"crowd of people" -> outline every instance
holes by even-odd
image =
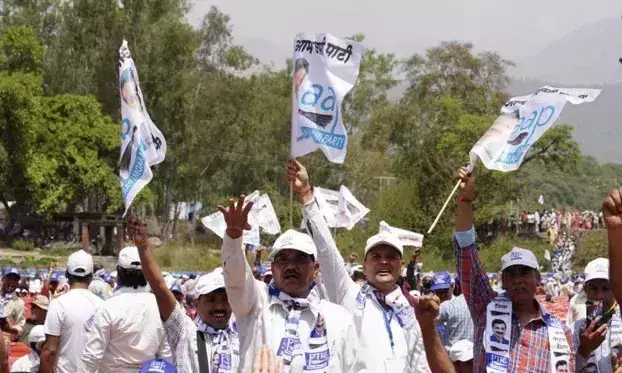
[[[115,272],[108,273],[83,249],[70,255],[63,275],[51,267],[47,273],[26,281],[15,267],[3,271],[0,325],[7,343],[0,345],[0,372],[198,373],[399,372],[512,372],[559,373],[622,372],[618,355],[622,339],[622,320],[614,293],[620,298],[622,277],[609,272],[609,258],[596,258],[587,265],[583,274],[573,274],[566,262],[572,258],[575,242],[562,234],[553,252],[556,261],[554,273],[540,273],[541,266],[530,249],[513,247],[501,258],[501,272],[487,273],[480,258],[471,208],[476,201],[475,178],[462,169],[459,174],[460,184],[453,247],[456,265],[447,271],[425,273],[419,260],[420,249],[415,248],[407,261],[401,239],[386,231],[368,238],[361,263],[353,253],[345,261],[315,200],[306,169],[294,159],[287,164],[287,175],[306,221],[305,231],[288,230],[278,237],[270,249],[267,264],[258,255],[254,263],[248,262],[242,236],[249,228],[248,215],[253,205],[242,196],[219,207],[227,225],[222,244],[222,266],[202,275],[188,275],[177,278],[161,270],[148,239],[145,226],[137,217],[129,217],[125,228],[134,245],[123,248],[119,253]],[[612,251],[622,246],[622,194],[611,194],[604,207]],[[622,259],[612,254],[612,265]]]

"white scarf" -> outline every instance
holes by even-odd
[[[326,372],[329,365],[330,357],[325,320],[319,311],[319,306],[321,298],[315,283],[313,283],[310,292],[306,298],[294,298],[276,288],[273,282],[269,286],[269,294],[274,297],[283,308],[288,311],[285,327],[285,334],[282,338],[276,354],[276,356],[282,358],[284,363],[285,373],[290,371],[292,362],[295,357],[304,355],[305,363],[303,367],[303,371],[308,372]],[[311,332],[309,338],[309,351],[304,351],[300,339],[298,328],[302,311],[308,309],[313,313],[316,318],[315,326]]]
[[[356,312],[359,316],[364,309],[366,300],[368,296],[373,297],[377,300],[380,305],[385,304],[391,308],[401,327],[407,329],[413,326],[416,320],[414,310],[398,285],[391,293],[385,295],[376,289],[370,284],[366,282],[361,288],[356,299],[356,304],[357,308]]]
[[[486,353],[486,371],[489,373],[508,373],[510,366],[510,356],[512,336],[512,303],[505,292],[497,296],[488,304],[486,316],[486,327],[483,340]],[[550,349],[550,353],[551,373],[556,371],[555,366],[557,362],[564,361],[569,365],[571,357],[571,349],[566,337],[563,323],[548,313],[540,306],[542,316],[547,327]],[[503,321],[494,324],[505,324],[505,333],[500,339],[494,335],[493,328],[493,322],[498,321]]]
[[[209,334],[212,338],[211,343],[215,348],[212,349],[212,353],[210,365],[211,373],[228,373],[232,371],[232,357],[234,347],[232,342],[236,334],[228,325],[226,329],[216,329],[206,324],[198,315],[194,320],[197,329],[201,332]]]
[[[616,310],[608,324],[607,337],[600,346],[593,351],[588,358],[586,365],[593,364],[597,366],[598,373],[611,373],[612,369],[610,357],[612,353],[612,347],[619,346],[622,342],[622,321],[619,306],[616,306]],[[584,319],[583,327],[587,327],[585,320]]]

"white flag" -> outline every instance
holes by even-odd
[[[279,222],[270,199],[267,194],[260,195],[258,191],[255,191],[245,198],[245,205],[249,202],[255,202],[250,212],[248,219],[252,229],[248,231],[244,231],[243,240],[245,244],[260,245],[260,227],[265,233],[272,234],[278,234],[281,230]],[[218,211],[201,219],[202,224],[223,239],[226,229],[226,222],[222,213]]]
[[[279,221],[268,194],[263,194],[255,200],[254,205],[250,213],[251,217],[255,220],[261,229],[266,233],[274,235],[280,233],[281,229]]]
[[[327,221],[327,225],[331,228],[344,228],[351,230],[370,210],[357,200],[349,190],[348,188],[342,185],[339,192],[332,190],[319,187],[314,188],[313,193],[322,214]],[[306,221],[302,221],[301,229],[305,229]]]
[[[201,219],[202,224],[223,239],[226,231],[226,223],[223,215],[219,210]],[[243,244],[259,245],[260,243],[259,227],[252,219],[249,213],[249,223],[251,226],[251,230],[244,231],[243,236]],[[256,200],[259,196],[259,191],[255,191],[245,198],[245,205],[250,202]],[[237,201],[235,205],[237,206]]]
[[[540,195],[539,200],[538,198],[538,203],[542,205],[544,204],[544,199],[543,195]]]
[[[329,34],[300,33],[296,36],[293,57],[294,64],[292,104],[291,154],[295,158],[310,153],[320,148],[330,162],[344,163],[347,149],[347,132],[343,122],[341,105],[344,97],[356,83],[363,51],[362,44],[349,40],[337,38]]]
[[[122,119],[120,169],[120,178],[122,195],[126,209],[124,216],[135,197],[152,178],[151,166],[161,163],[165,158],[167,148],[164,136],[152,121],[146,109],[142,93],[139,84],[138,74],[129,50],[125,39],[119,51],[119,85],[121,101]]]
[[[478,157],[488,169],[507,172],[518,169],[531,146],[553,125],[559,117],[566,103],[579,104],[593,101],[600,95],[600,89],[576,89],[556,88],[546,86],[529,95],[511,98],[501,109],[501,114],[486,133],[479,139],[470,152],[470,163],[469,168],[472,170]]]
[[[422,247],[424,236],[423,234],[418,233],[390,226],[389,224],[382,220],[379,225],[379,232],[388,232],[398,237],[401,241],[403,246],[409,246],[418,247],[418,248]]]
[[[544,255],[545,260],[550,261],[551,259],[550,253],[548,249],[546,249]]]

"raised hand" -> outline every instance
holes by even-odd
[[[622,187],[618,187],[620,188],[613,189],[609,195],[604,200],[602,206],[602,211],[605,224],[608,229],[622,229]]]
[[[251,226],[248,222],[248,215],[252,208],[254,202],[250,202],[244,207],[245,196],[241,195],[238,200],[237,206],[235,203],[233,198],[229,199],[228,203],[229,207],[226,208],[219,204],[218,209],[223,213],[226,224],[227,224],[226,233],[231,239],[236,239],[242,236],[244,230],[250,230]]]
[[[588,326],[583,328],[580,335],[580,344],[578,348],[579,354],[585,358],[588,358],[591,353],[602,344],[606,337],[607,328],[607,324],[604,324],[599,327],[597,325],[599,319],[594,319]]]
[[[304,166],[294,159],[291,159],[287,164],[287,169],[286,178],[288,182],[292,187],[297,196],[298,201],[303,204],[305,204],[313,199],[313,195],[309,180],[309,177],[307,171]]]
[[[414,305],[415,313],[417,319],[422,326],[432,325],[433,327],[435,325],[435,321],[438,316],[440,307],[440,299],[435,295],[427,295],[423,296],[415,297],[415,301]]]
[[[466,168],[462,167],[459,171],[457,177],[461,182],[459,189],[459,195],[460,201],[467,202],[471,202],[476,198],[475,189],[475,177],[471,174],[469,174]]]
[[[132,240],[138,249],[146,249],[148,246],[148,239],[146,231],[146,226],[141,220],[134,216],[129,216],[126,221],[126,231],[131,240]]]
[[[283,365],[283,361],[280,359],[276,362],[273,352],[269,350],[267,346],[263,345],[255,354],[253,364],[253,373],[283,373],[284,366]]]

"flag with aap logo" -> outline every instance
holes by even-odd
[[[119,51],[119,85],[122,111],[121,152],[119,164],[122,196],[125,204],[125,215],[135,197],[152,178],[152,173],[150,167],[161,163],[165,158],[167,147],[164,137],[152,121],[146,109],[138,78],[138,73],[128,47],[127,41],[124,40]]]
[[[362,44],[349,40],[337,38],[329,34],[300,33],[296,36],[293,57],[294,68],[293,75],[291,152],[292,157],[300,157],[320,148],[330,162],[344,163],[347,147],[347,132],[344,125],[341,104],[343,99],[356,83],[363,51]]]
[[[473,168],[478,157],[488,169],[507,172],[518,169],[531,146],[550,128],[551,128],[559,117],[566,103],[579,104],[593,101],[600,95],[600,89],[577,89],[555,88],[546,86],[529,95],[511,98],[501,109],[501,114],[485,134],[479,139],[470,152],[470,161],[469,170]]]

